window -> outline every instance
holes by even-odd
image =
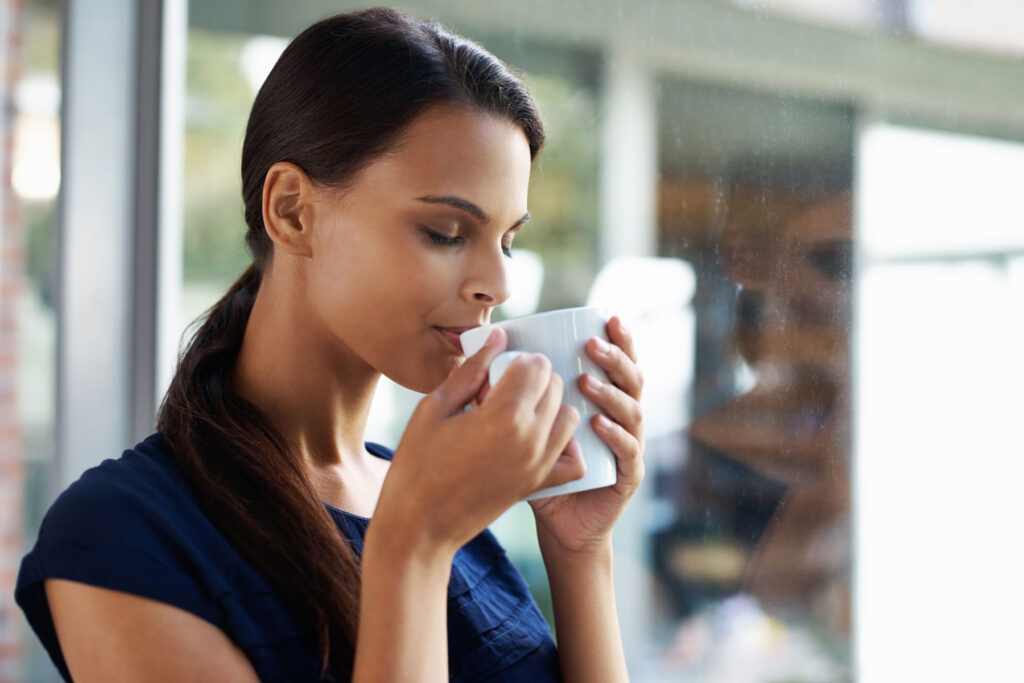
[[[0,680],[46,680],[55,675],[44,651],[29,631],[12,597],[18,562],[35,537],[43,513],[51,500],[50,479],[55,449],[56,378],[54,368],[56,356],[56,322],[54,285],[56,254],[56,198],[60,183],[60,110],[61,88],[59,69],[60,22],[55,2],[36,0],[27,3],[9,2],[0,3],[0,30],[5,38],[0,48],[3,106],[0,118],[4,152],[0,162],[6,178],[0,198],[0,434]]]

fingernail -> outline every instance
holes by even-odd
[[[610,345],[605,341],[599,337],[595,337],[598,352],[602,355],[607,355],[610,350]]]
[[[596,418],[596,426],[602,430],[606,430],[610,428],[611,424],[610,420],[603,415],[599,413]]]
[[[499,327],[490,332],[490,333],[484,345],[490,347],[497,346],[501,337],[502,332]]]
[[[591,391],[596,391],[600,390],[602,386],[602,382],[589,374],[584,374],[586,384]]]

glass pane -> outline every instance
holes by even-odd
[[[13,600],[14,584],[20,558],[35,539],[42,515],[51,498],[50,475],[55,449],[55,357],[56,321],[53,290],[56,258],[55,202],[60,180],[60,20],[55,2],[36,0],[25,3],[4,3],[0,11],[0,26],[7,32],[0,49],[3,101],[13,104],[0,115],[4,141],[2,167],[11,174],[0,201],[2,224],[0,235],[0,680],[56,681],[56,674]]]
[[[665,669],[687,681],[839,680],[849,674],[849,356],[853,114],[845,107],[708,83],[666,79],[660,96],[660,253],[687,261],[696,275],[692,418],[687,437],[672,433],[650,441],[650,450],[671,463],[650,472],[664,518],[654,536],[654,572],[666,605],[662,616]]]

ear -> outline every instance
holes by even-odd
[[[265,229],[275,247],[295,256],[310,257],[312,253],[311,242],[310,207],[317,189],[306,173],[298,166],[289,162],[277,162],[270,167],[264,181],[262,199],[262,212]]]

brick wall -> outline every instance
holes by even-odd
[[[0,0],[0,91],[0,176],[3,180],[0,184],[0,683],[12,683],[21,679],[20,665],[23,618],[12,597],[17,570],[24,544],[22,519],[23,507],[24,471],[21,448],[22,440],[18,418],[16,384],[18,363],[16,309],[23,284],[25,257],[21,218],[17,201],[12,190],[10,161],[12,148],[13,91],[20,74],[20,57],[24,0]]]

